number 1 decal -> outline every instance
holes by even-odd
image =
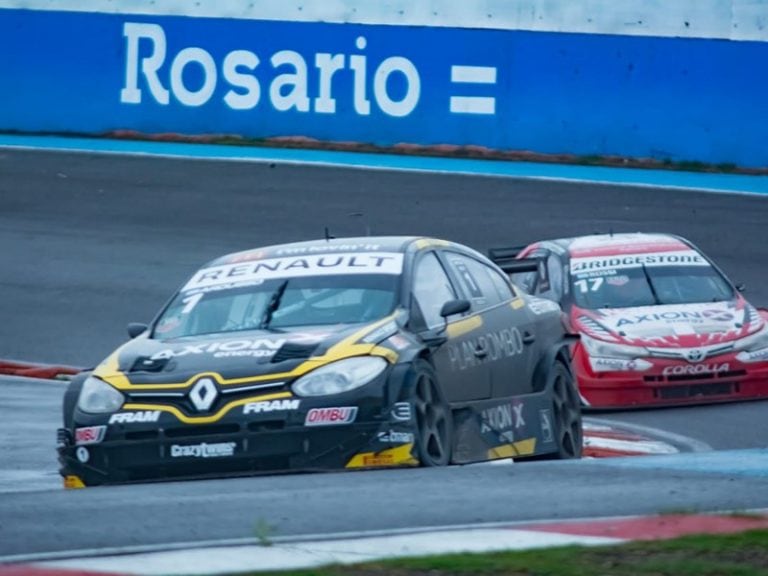
[[[183,299],[182,302],[186,306],[182,309],[181,314],[184,315],[189,314],[194,308],[202,298],[204,294],[203,292],[199,292],[199,293],[189,296]]]

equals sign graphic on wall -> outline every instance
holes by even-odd
[[[455,84],[474,84],[495,85],[497,77],[497,67],[452,65],[451,70],[451,82]],[[450,112],[461,114],[495,114],[495,97],[467,96],[450,96]]]

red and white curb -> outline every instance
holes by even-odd
[[[652,439],[642,434],[617,428],[610,425],[584,421],[584,433],[583,456],[597,458],[623,456],[657,455],[677,453],[681,451],[671,444],[660,440]]]
[[[17,376],[29,378],[56,380],[66,380],[83,370],[77,367],[62,365],[42,364],[0,359],[0,375]]]
[[[402,531],[385,535],[337,538],[318,536],[316,540],[309,539],[277,542],[271,545],[226,546],[56,561],[25,565],[0,566],[0,576],[63,576],[117,574],[149,576],[182,574],[199,575],[308,568],[331,564],[349,564],[387,559],[465,552],[482,553],[486,552],[535,549],[571,545],[591,546],[622,543],[631,541],[668,539],[688,534],[723,534],[768,527],[768,513],[749,515],[664,515],[660,516],[581,520],[507,525],[502,524],[423,531]]]

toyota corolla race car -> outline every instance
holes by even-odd
[[[491,250],[491,255],[525,291],[560,303],[566,314],[566,323],[582,337],[573,349],[573,361],[583,405],[596,408],[714,402],[768,397],[768,329],[763,313],[748,303],[720,270],[689,241],[673,235],[635,233],[596,235],[538,242],[524,248]]]
[[[442,465],[508,457],[579,458],[582,447],[581,416],[559,306],[517,291],[500,269],[479,253],[457,244],[424,238],[385,237],[308,242],[275,246],[223,256],[195,272],[150,325],[129,324],[131,339],[92,371],[80,374],[72,381],[64,399],[64,427],[58,431],[58,454],[66,487],[145,479],[263,471]]]

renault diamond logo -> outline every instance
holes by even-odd
[[[693,362],[699,362],[703,360],[705,356],[704,352],[699,349],[691,349],[686,354],[688,361]]]
[[[218,391],[216,386],[212,379],[208,378],[202,378],[193,386],[190,392],[189,397],[195,408],[199,411],[206,411],[212,406],[218,395]]]

